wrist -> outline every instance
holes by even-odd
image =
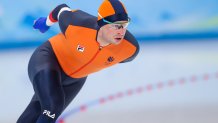
[[[54,19],[53,20],[52,13],[50,13],[48,17],[47,15],[46,21],[46,25],[49,26],[51,26],[58,21]]]

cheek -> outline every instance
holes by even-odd
[[[110,38],[114,36],[115,35],[114,31],[110,30],[108,30],[106,34],[108,38],[109,37]]]
[[[107,32],[109,33],[107,34],[113,34],[114,32],[114,31],[109,29]]]
[[[103,37],[108,40],[112,40],[111,39],[113,36],[112,31],[108,30],[103,32]]]
[[[127,29],[125,29],[124,31],[124,35],[126,33]]]
[[[121,33],[125,35],[126,31],[126,29],[124,29]]]

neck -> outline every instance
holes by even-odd
[[[101,28],[100,28],[97,35],[97,41],[99,44],[99,45],[103,47],[109,45],[111,43],[109,43],[104,39]]]

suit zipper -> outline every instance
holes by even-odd
[[[84,65],[77,70],[70,74],[71,75],[72,75],[78,72],[84,68],[88,65],[95,59],[98,54],[102,49],[104,47],[101,46],[100,45],[98,50],[93,57],[92,57],[90,61],[89,61]]]

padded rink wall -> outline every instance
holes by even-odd
[[[140,123],[150,122],[155,123],[192,123],[196,122],[201,123],[217,123],[218,105],[218,55],[218,44],[217,39],[212,39],[208,40],[165,41],[151,42],[140,42],[141,50],[138,57],[134,61],[127,64],[120,64],[89,76],[87,81],[82,90],[60,118],[59,123],[107,123],[121,123],[119,122],[131,123],[135,122]],[[27,66],[28,60],[35,48],[21,48],[23,49],[6,50],[0,51],[0,80],[1,84],[0,89],[0,95],[1,99],[0,104],[2,110],[0,112],[0,122],[9,123],[14,123],[30,101],[33,91],[27,75]]]

